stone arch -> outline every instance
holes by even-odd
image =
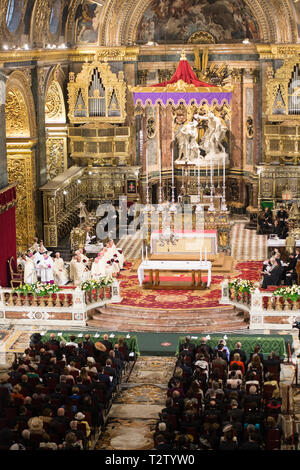
[[[6,85],[6,98],[11,91],[20,97],[19,105],[24,111],[26,115],[24,117],[20,116],[20,120],[23,120],[25,127],[26,125],[25,121],[27,116],[28,125],[26,130],[24,128],[24,136],[32,138],[35,138],[37,131],[35,115],[35,108],[34,101],[31,90],[31,73],[30,69],[23,71],[19,70],[13,71],[8,77]],[[9,109],[6,109],[6,116],[9,111]],[[13,128],[13,121],[12,126]],[[13,115],[13,109],[12,112]]]

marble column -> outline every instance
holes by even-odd
[[[6,128],[5,113],[6,91],[6,83],[7,77],[4,73],[0,71],[0,124],[1,122],[0,131],[0,189],[2,189],[8,185],[7,161],[6,140]]]

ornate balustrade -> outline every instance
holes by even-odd
[[[222,296],[220,300],[220,304],[227,304],[232,305],[249,313],[250,317],[249,329],[253,330],[258,329],[292,330],[292,324],[299,318],[300,320],[300,301],[283,300],[283,298],[278,296],[274,296],[272,292],[260,291],[257,287],[252,294],[248,293],[235,292],[234,289],[229,289],[228,280],[222,282]]]
[[[12,288],[0,288],[0,323],[51,325],[78,326],[86,326],[88,315],[88,311],[104,306],[110,303],[117,303],[122,301],[120,294],[118,281],[116,279],[113,284],[107,288],[90,291],[83,291],[78,287],[74,289],[64,289],[57,293],[42,297],[34,294],[22,294],[14,292]]]

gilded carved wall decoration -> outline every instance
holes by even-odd
[[[188,43],[197,44],[214,44],[216,41],[213,35],[205,31],[197,31],[190,36],[188,40]]]
[[[64,154],[65,154],[64,149],[64,139],[54,138],[48,138],[46,142],[47,167],[47,178],[52,179],[64,171],[64,159],[65,161]]]
[[[64,102],[62,93],[60,85],[57,81],[53,80],[49,86],[47,91],[45,103],[45,122],[48,123],[54,122],[55,123],[60,123],[65,122],[65,115]]]
[[[107,62],[100,62],[99,58],[96,56],[93,62],[83,64],[81,72],[77,76],[72,72],[70,73],[68,86],[69,118],[71,123],[104,122],[113,122],[117,123],[124,122],[126,117],[126,112],[125,108],[126,102],[126,83],[124,80],[124,74],[121,70],[117,75],[112,72],[110,66]]]
[[[13,88],[8,91],[6,99],[5,111],[6,115],[6,131],[7,137],[30,137],[29,119],[27,107],[23,96],[20,90]]]
[[[49,26],[48,28],[50,18],[51,10],[51,2],[48,0],[39,0],[35,3],[34,18],[32,29],[32,37],[36,45],[43,45],[47,42],[48,38],[47,32],[49,31]]]
[[[32,161],[32,155],[30,151],[29,154],[12,155],[9,153],[7,162],[8,178],[9,183],[17,183],[16,190],[17,199],[16,212],[16,239],[18,249],[25,250],[32,241],[35,235],[34,197],[33,199],[34,189],[33,182],[35,178],[34,173],[34,167]]]

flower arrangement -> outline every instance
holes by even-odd
[[[113,283],[114,279],[108,276],[103,276],[105,277],[100,277],[99,280],[97,280],[91,279],[86,281],[81,284],[81,289],[85,291],[91,290],[93,289],[97,289],[110,286]]]
[[[231,281],[229,283],[229,288],[233,288],[235,290],[236,294],[240,292],[242,293],[246,292],[247,293],[253,293],[255,289],[255,288],[252,282],[248,280],[245,280],[238,278]]]
[[[30,284],[22,284],[14,289],[13,292],[16,292],[22,294],[22,295],[33,294],[43,297],[60,291],[60,288],[55,284],[45,284],[41,282],[36,282],[38,283]]]
[[[293,301],[298,301],[300,298],[300,286],[299,286],[295,284],[291,286],[286,286],[278,288],[273,294],[274,296],[278,296],[283,297],[284,301],[289,299]]]

